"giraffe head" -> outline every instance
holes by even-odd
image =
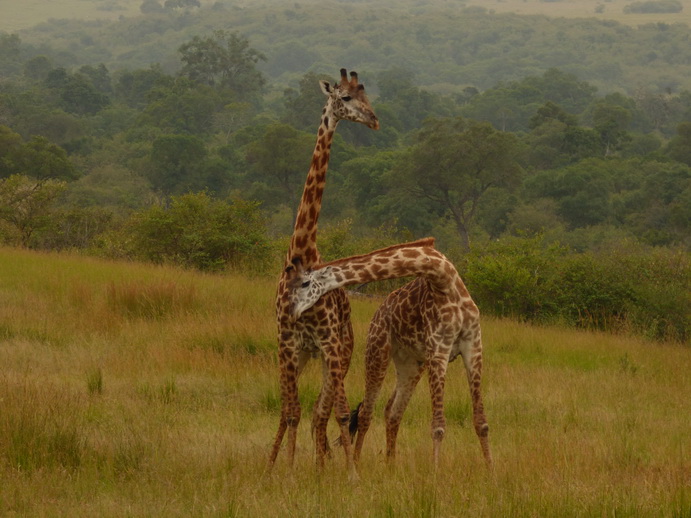
[[[320,86],[322,91],[328,98],[327,105],[337,120],[348,120],[364,124],[372,129],[379,129],[379,122],[372,108],[365,92],[364,84],[358,84],[358,77],[356,72],[351,71],[349,81],[347,76],[347,72],[344,67],[341,71],[341,82],[332,84],[324,80],[320,81]]]
[[[290,274],[290,278],[287,283],[287,289],[289,304],[289,313],[292,321],[296,321],[304,312],[310,308],[327,292],[337,286],[333,283],[338,279],[335,278],[333,268],[329,266],[317,269],[304,269],[299,258],[294,258],[289,266],[287,266],[285,271]]]

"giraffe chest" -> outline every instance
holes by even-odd
[[[349,302],[343,290],[337,289],[326,294],[311,308],[303,313],[299,320],[295,322],[293,331],[296,335],[299,352],[308,354],[314,358],[318,357],[324,350],[324,345],[328,343],[337,343],[342,341],[345,330],[350,322],[350,307]]]

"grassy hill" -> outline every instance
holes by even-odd
[[[498,13],[509,13],[571,18],[585,18],[590,17],[602,20],[613,20],[633,26],[645,23],[682,23],[691,24],[691,2],[687,0],[680,1],[685,6],[681,13],[624,14],[623,9],[632,0],[565,0],[548,2],[543,0],[459,0],[455,2],[458,6],[476,6]],[[116,20],[122,16],[139,16],[142,0],[65,0],[58,2],[47,0],[3,0],[1,6],[0,31],[12,32],[30,27],[54,18],[71,18],[89,21],[101,19],[108,20]],[[414,7],[420,3],[411,1],[376,0],[369,4]],[[219,2],[229,5],[240,6],[257,5],[263,2],[238,1]],[[284,0],[284,4],[289,7],[314,3],[314,0],[298,2]],[[206,6],[217,3],[213,0],[200,0],[200,4]],[[434,2],[424,2],[428,5],[436,3],[447,6],[450,2],[441,0]],[[263,4],[272,5],[281,4],[275,0]]]
[[[383,395],[364,447],[360,484],[348,483],[340,450],[321,475],[316,473],[309,424],[310,409],[320,387],[320,367],[313,361],[299,383],[303,409],[295,471],[289,472],[281,455],[272,476],[262,476],[278,421],[279,403],[273,310],[274,279],[250,279],[237,275],[206,275],[165,267],[110,262],[82,257],[0,249],[0,514],[4,516],[460,516],[687,516],[691,511],[691,439],[688,424],[691,420],[688,347],[655,344],[627,337],[526,326],[512,321],[484,319],[485,361],[484,392],[496,469],[493,477],[487,474],[471,423],[467,384],[460,361],[450,367],[446,401],[448,427],[438,474],[431,470],[430,408],[428,392],[423,380],[405,416],[399,439],[400,455],[393,470],[384,463]],[[356,349],[346,388],[352,405],[362,397],[364,336],[377,301],[354,299]],[[384,394],[390,393],[393,376],[390,372]]]

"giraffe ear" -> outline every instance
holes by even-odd
[[[322,92],[327,96],[331,95],[333,91],[332,87],[329,81],[324,80],[320,80],[319,82]]]

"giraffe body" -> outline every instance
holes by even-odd
[[[275,463],[284,435],[288,431],[287,461],[291,466],[294,461],[297,428],[301,415],[297,383],[300,374],[310,357],[320,357],[322,361],[323,385],[314,409],[312,423],[317,452],[317,464],[321,466],[328,451],[326,428],[334,404],[343,438],[347,435],[349,409],[343,385],[343,379],[349,367],[353,346],[353,337],[349,303],[344,290],[333,290],[318,301],[298,319],[292,319],[289,312],[288,283],[296,274],[294,263],[309,266],[319,264],[320,258],[316,243],[318,222],[333,138],[337,123],[343,119],[362,123],[373,129],[379,129],[379,123],[355,72],[351,72],[351,80],[347,79],[346,70],[341,68],[341,82],[333,85],[321,80],[320,86],[327,99],[322,115],[312,159],[295,219],[295,224],[283,271],[279,279],[276,300],[281,400],[282,406],[279,426],[269,458],[269,468]],[[355,476],[350,445],[343,441],[346,460],[351,476]]]
[[[323,293],[353,284],[413,275],[418,277],[389,295],[375,313],[369,329],[365,357],[366,375],[365,398],[357,413],[357,428],[354,459],[358,461],[366,433],[371,423],[373,409],[389,364],[393,360],[397,376],[396,387],[386,406],[387,458],[394,459],[396,452],[396,438],[404,411],[423,373],[427,368],[432,402],[432,419],[431,430],[434,448],[434,464],[438,464],[440,448],[446,426],[444,414],[444,386],[448,364],[460,355],[463,359],[472,398],[474,426],[487,464],[492,464],[488,438],[488,427],[481,396],[482,348],[479,311],[452,263],[434,248],[432,238],[387,248],[363,255],[337,260],[300,273],[291,283],[291,312],[295,318]]]

